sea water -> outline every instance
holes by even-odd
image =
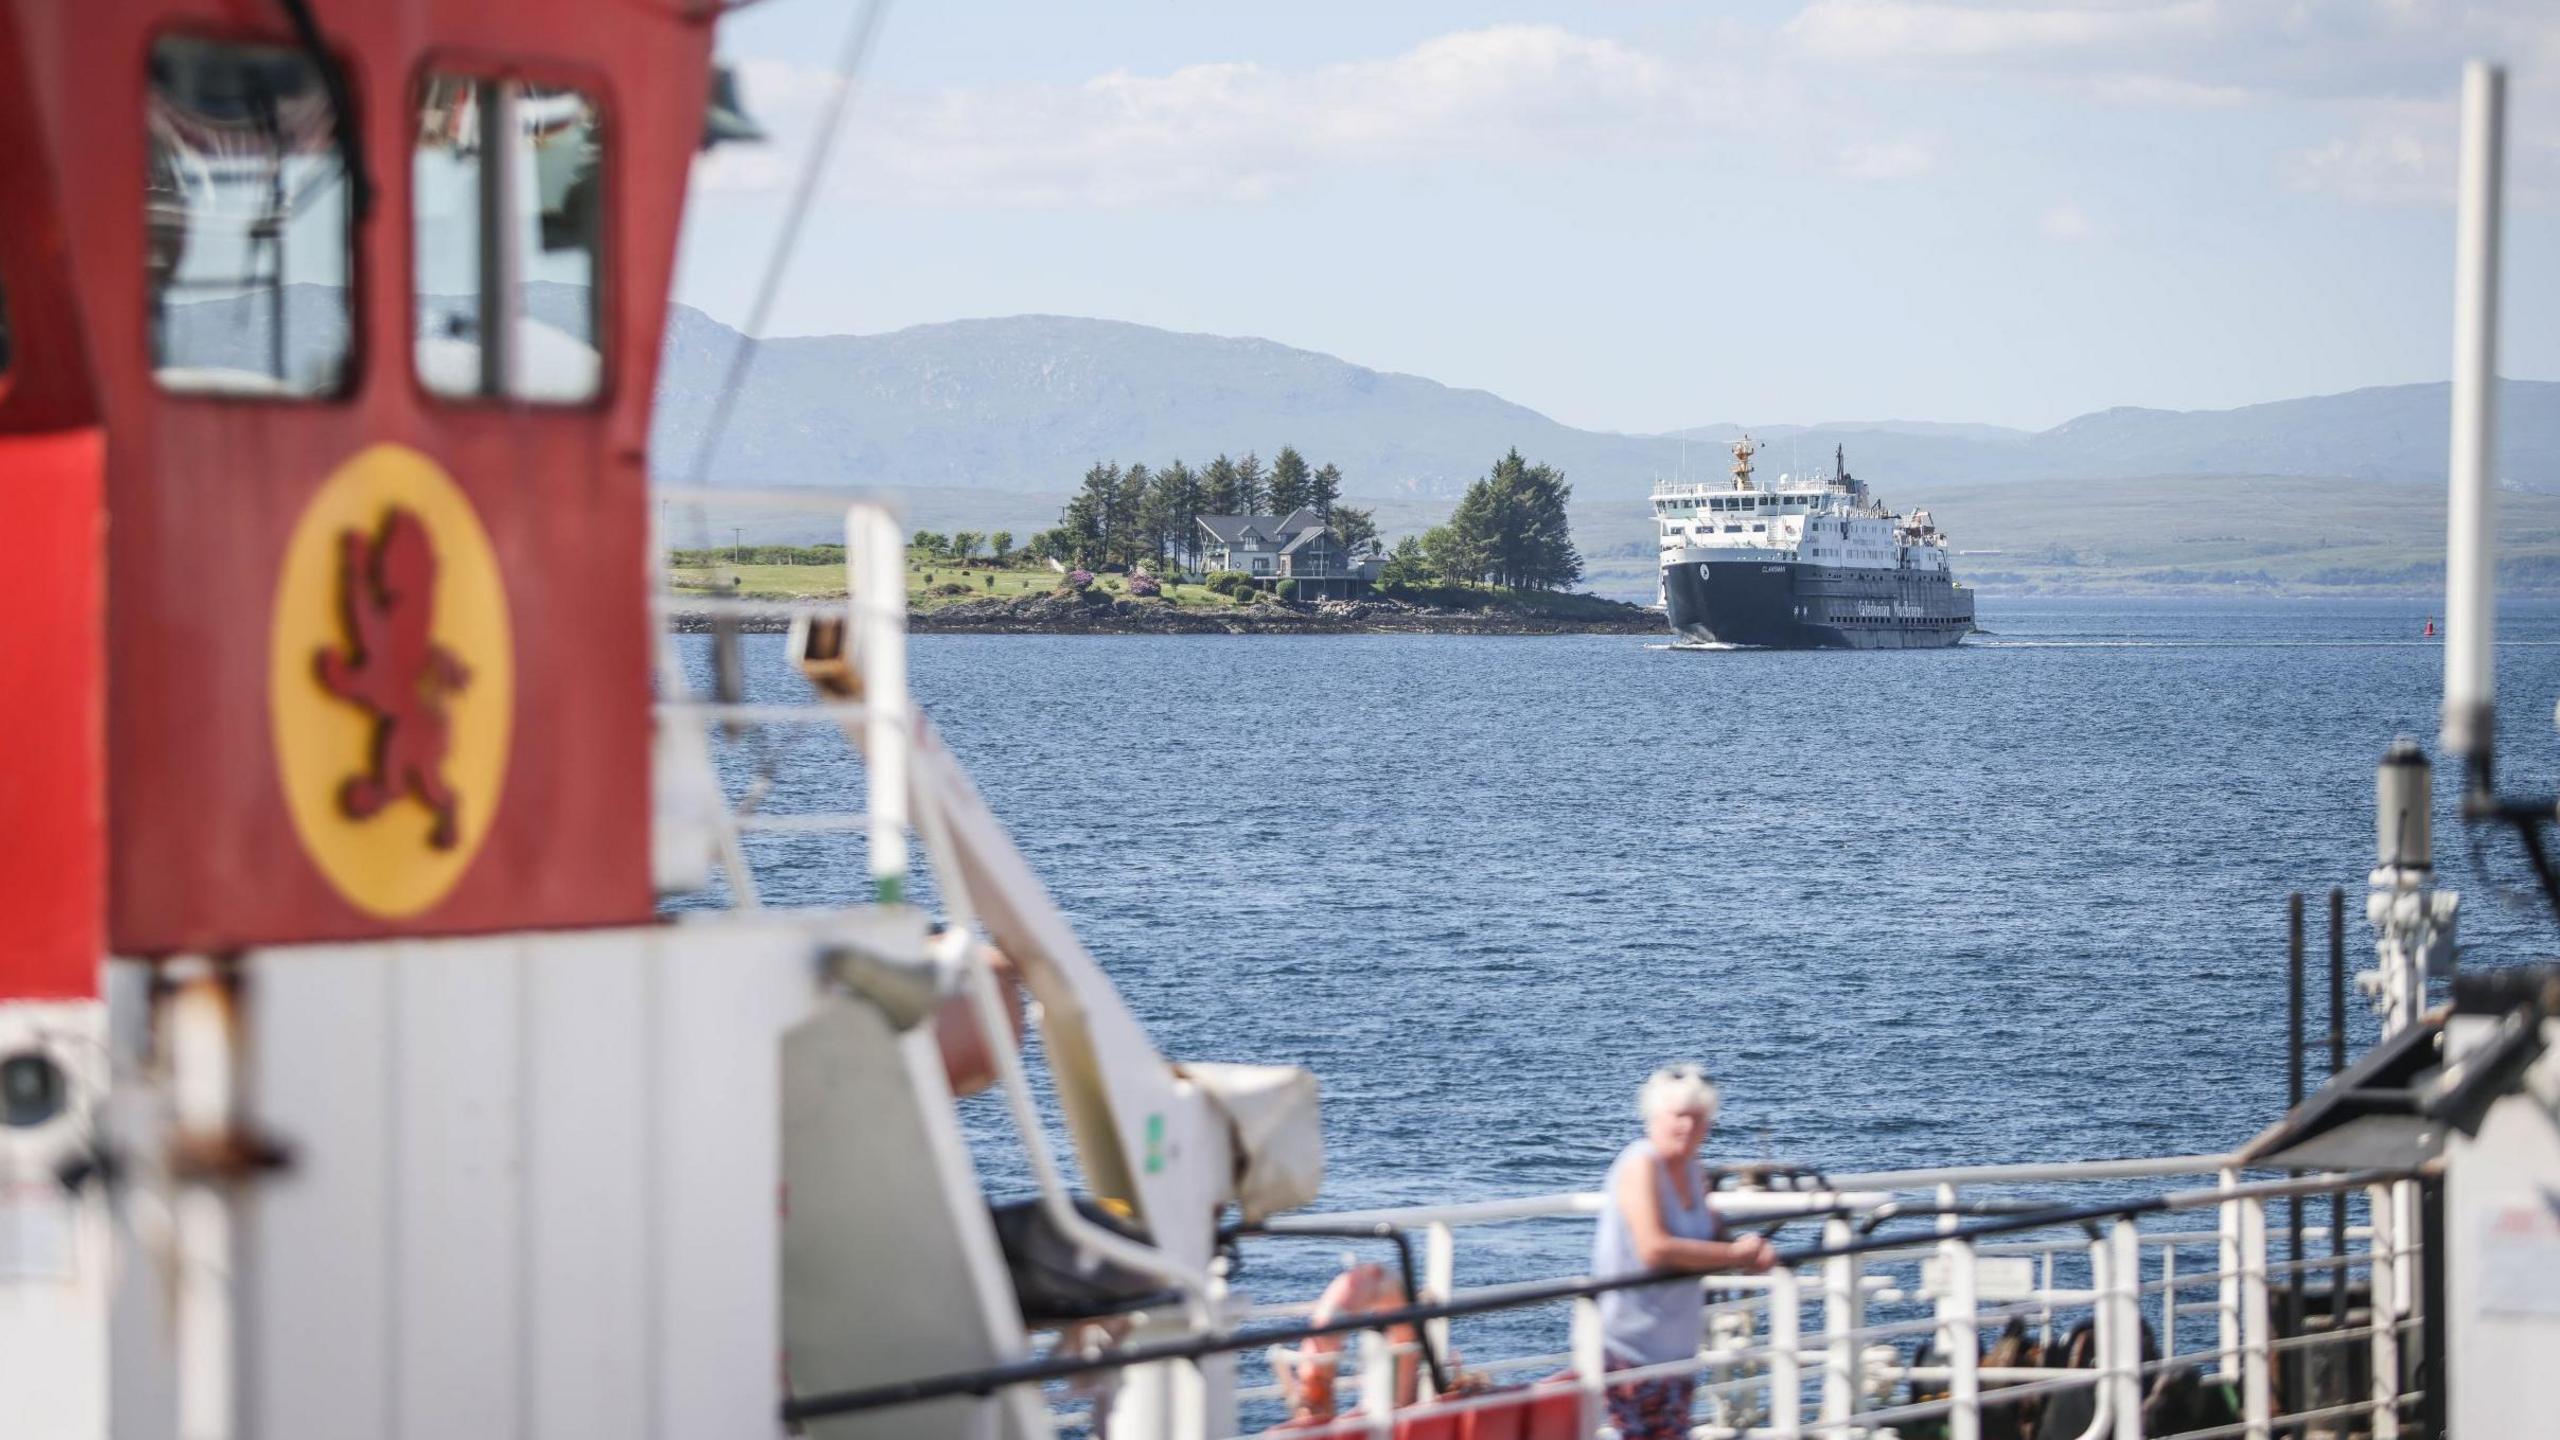
[[[2223,1152],[2284,1108],[2286,893],[2309,892],[2315,1040],[2324,1032],[2326,890],[2345,886],[2350,969],[2372,963],[2363,902],[2374,837],[2372,768],[2396,734],[2433,746],[2442,661],[2421,601],[1983,599],[1984,634],[1953,650],[1905,653],[1679,651],[1641,637],[916,637],[913,691],[1166,1056],[1306,1065],[1321,1077],[1328,1171],[1321,1209],[1453,1201],[1589,1188],[1636,1130],[1635,1089],[1662,1062],[1702,1062],[1725,1095],[1710,1159],[1796,1161],[1836,1172],[1955,1163]],[[2513,963],[2550,954],[2554,925],[2509,836],[2467,845],[2445,769],[2437,773],[2440,883],[2462,891],[2466,964]],[[2510,603],[2498,658],[2504,777],[2519,790],[2559,784],[2560,604]],[[769,770],[772,810],[857,808],[860,770],[831,731],[815,730],[729,746],[721,759],[733,792]],[[842,903],[866,892],[860,837],[756,839],[768,900]],[[1580,1272],[1587,1225],[1472,1233],[1461,1246],[1461,1283]],[[1240,1286],[1264,1298],[1311,1295],[1341,1247],[1252,1248]],[[997,1110],[971,1102],[991,1189],[1022,1189]],[[758,699],[795,699],[776,637],[752,637]],[[2373,1022],[2350,991],[2352,1048],[2370,1043]],[[687,640],[688,664],[707,671],[708,642]]]

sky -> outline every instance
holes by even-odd
[[[2112,405],[2208,409],[2444,377],[2450,369],[2455,102],[2466,57],[2510,67],[2503,372],[2560,377],[2560,3],[2421,0],[1749,0],[1549,5],[1310,0],[1255,6],[1170,0],[905,0],[884,12],[766,333],[874,333],[963,318],[1046,312],[1266,339],[1500,395],[1576,426],[1645,434],[1699,424],[1904,419],[2044,427]],[[766,0],[723,19],[718,43],[769,143],[722,147],[695,163],[676,297],[740,325],[814,145],[858,0]]]

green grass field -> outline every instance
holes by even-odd
[[[727,582],[741,598],[780,600],[835,598],[846,594],[845,569],[839,565],[742,564],[674,567],[670,572],[670,585],[680,593],[711,593]],[[1044,566],[1036,569],[998,569],[983,565],[962,568],[947,562],[911,561],[905,579],[910,608],[929,609],[970,600],[1048,593],[1062,585],[1062,576]],[[1196,584],[1166,587],[1173,603],[1186,606],[1225,607],[1237,602]],[[1108,595],[1126,595],[1126,577],[1105,574],[1095,581]]]
[[[679,593],[712,593],[726,584],[741,598],[768,600],[836,599],[847,593],[842,565],[748,564],[673,567],[670,572],[671,587]],[[1063,577],[1044,566],[1036,569],[961,568],[946,562],[911,561],[905,576],[910,609],[929,610],[973,600],[1049,593],[1060,587]],[[1553,594],[1517,597],[1479,586],[1432,587],[1411,598],[1454,609],[1505,609],[1518,605],[1544,616],[1571,619],[1612,619],[1612,602],[1584,594]],[[1164,589],[1169,602],[1182,607],[1226,608],[1241,602],[1198,585],[1180,584]],[[1107,596],[1126,596],[1126,577],[1105,573],[1094,582]]]

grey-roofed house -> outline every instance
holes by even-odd
[[[1211,571],[1234,570],[1268,581],[1295,580],[1295,595],[1301,599],[1348,598],[1375,579],[1351,556],[1312,508],[1301,508],[1287,516],[1258,515],[1202,516],[1198,521],[1206,537],[1202,547],[1204,568]]]

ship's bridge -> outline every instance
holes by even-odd
[[[1658,518],[1692,518],[1701,514],[1755,515],[1820,513],[1848,507],[1848,493],[1824,483],[1789,485],[1782,481],[1780,488],[1765,490],[1739,490],[1727,485],[1691,485],[1657,484],[1652,500]]]

